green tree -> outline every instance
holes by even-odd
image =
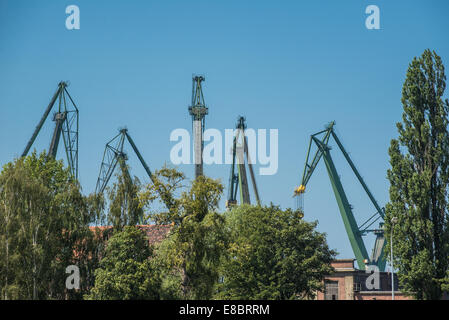
[[[408,68],[402,91],[402,100],[403,110],[402,123],[397,123],[399,138],[392,140],[389,150],[391,168],[387,174],[390,184],[390,201],[386,206],[386,235],[389,240],[392,231],[394,236],[394,265],[398,270],[398,276],[403,290],[419,299],[438,299],[442,296],[441,285],[445,278],[448,269],[449,255],[448,203],[447,194],[449,179],[449,148],[448,119],[449,101],[443,99],[446,78],[441,58],[434,52],[426,49],[421,56],[413,59]],[[394,216],[397,220],[393,232],[391,220]],[[388,253],[391,244],[387,244]]]
[[[141,196],[142,203],[147,205],[158,198],[165,197],[173,204],[168,212],[151,212],[150,217],[158,223],[174,225],[170,234],[157,250],[156,259],[164,270],[163,288],[170,293],[169,297],[187,299],[208,299],[212,297],[213,289],[219,278],[218,268],[221,256],[225,250],[226,244],[226,235],[224,231],[224,217],[217,212],[219,201],[224,187],[216,180],[201,176],[194,181],[189,189],[177,196],[176,192],[181,188],[184,175],[174,169],[165,168],[155,172],[155,186],[149,186]]]
[[[223,299],[294,299],[313,298],[317,290],[321,290],[324,276],[330,274],[333,270],[330,264],[336,253],[328,248],[324,234],[315,231],[316,222],[310,223],[302,220],[302,213],[288,209],[284,211],[273,205],[265,207],[242,205],[228,212],[226,228],[230,234],[231,241],[226,258],[222,260],[221,273],[224,280],[218,285],[216,297]]]
[[[123,162],[125,161],[121,159],[119,160],[121,169],[117,174],[117,180],[108,191],[109,203],[109,212],[107,216],[108,222],[110,224],[116,229],[121,229],[125,226],[130,225],[134,225],[145,222],[143,208],[138,204],[140,204],[138,196],[140,189],[140,183],[136,176],[133,180],[129,173],[128,166]]]
[[[86,299],[101,300],[128,300],[159,299],[160,283],[160,276],[151,259],[154,250],[149,246],[148,240],[143,231],[134,226],[125,226],[122,231],[116,230],[108,241],[105,255],[100,263],[100,267],[95,272],[95,285],[85,297]]]
[[[175,169],[165,166],[159,170],[156,170],[153,175],[152,183],[146,185],[143,191],[139,194],[140,206],[146,208],[149,212],[148,217],[156,223],[159,224],[173,224],[177,225],[181,222],[181,218],[179,215],[180,197],[179,193],[181,189],[186,188],[183,184],[186,177],[183,173]],[[154,204],[158,204],[156,210],[155,208]],[[160,208],[162,204],[163,209]]]
[[[53,298],[60,299],[76,297],[77,292],[68,292],[65,287],[65,280],[67,276],[64,269],[71,264],[81,266],[85,264],[88,253],[85,247],[90,233],[88,227],[90,219],[89,211],[84,198],[81,194],[78,182],[73,180],[69,170],[63,167],[62,162],[56,161],[44,153],[38,156],[34,153],[27,157],[18,159],[4,166],[0,176],[0,285],[3,299],[40,299]]]

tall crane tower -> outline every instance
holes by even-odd
[[[126,139],[131,146],[152,182],[154,183],[154,178],[151,171],[134,142],[129,134],[127,128],[119,129],[119,133],[106,144],[99,175],[97,181],[95,192],[96,194],[103,193],[114,171],[118,164],[126,177],[131,178],[126,163],[128,159],[127,155],[124,151],[124,144]],[[172,201],[167,194],[161,194],[161,199],[169,210],[172,206]]]
[[[251,160],[248,151],[248,141],[245,133],[246,125],[244,117],[240,116],[236,126],[236,134],[233,140],[232,155],[232,164],[230,174],[228,194],[228,199],[226,202],[226,206],[228,209],[237,204],[237,193],[240,188],[240,204],[251,204],[250,195],[245,163],[245,155],[246,157],[248,166],[255,196],[257,205],[260,205],[260,200],[257,186]],[[235,169],[237,164],[237,174]]]
[[[374,265],[381,271],[385,270],[386,261],[384,257],[384,251],[385,241],[383,228],[383,224],[385,213],[384,208],[380,207],[369,189],[334,131],[335,122],[331,122],[325,129],[311,136],[307,153],[306,161],[300,186],[295,189],[294,195],[299,200],[297,208],[302,210],[302,199],[308,182],[321,158],[325,159],[324,160],[341,216],[353,251],[360,269],[364,270],[367,265]],[[333,138],[364,190],[373,205],[375,212],[372,216],[359,226],[356,221],[353,212],[352,206],[350,205],[330,153],[329,139]],[[374,233],[376,238],[373,250],[370,257],[368,254],[362,237],[369,233]],[[310,155],[312,144],[317,145],[317,150],[312,159]],[[379,227],[375,229],[370,227],[379,220]]]
[[[58,104],[58,110],[54,115],[53,120],[55,123],[55,128],[49,146],[48,155],[55,158],[57,154],[60,138],[62,134],[69,169],[73,177],[77,180],[78,174],[78,143],[79,121],[79,112],[77,107],[67,90],[68,83],[64,82],[60,82],[57,89],[33,133],[22,154],[22,158],[27,155],[40,131],[50,112],[56,103]]]
[[[203,136],[205,124],[205,117],[208,113],[208,109],[205,104],[202,88],[202,82],[206,80],[204,76],[194,75],[192,81],[192,97],[191,106],[188,107],[189,113],[192,117],[192,124],[194,140],[194,152],[195,174],[196,178],[203,174],[203,151],[204,145],[203,140]]]

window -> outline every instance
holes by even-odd
[[[325,281],[325,290],[324,299],[327,300],[338,300],[338,281]]]
[[[361,290],[361,283],[357,282],[355,283],[354,284],[354,289],[353,287],[354,292],[360,292]]]

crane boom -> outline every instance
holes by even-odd
[[[108,142],[106,144],[101,165],[99,175],[97,181],[95,192],[96,194],[103,193],[117,165],[119,161],[119,159],[123,154],[124,135],[121,132],[118,134]],[[114,145],[114,141],[116,144]]]
[[[380,223],[379,229],[372,230],[368,228],[379,219],[383,220],[384,216],[384,209],[380,207],[361,176],[355,166],[333,129],[335,122],[331,122],[326,129],[312,135],[309,143],[303,175],[301,181],[301,185],[295,189],[295,196],[302,197],[305,191],[308,182],[321,158],[323,158],[331,183],[343,222],[353,251],[360,269],[364,269],[368,265],[375,265],[383,272],[386,262],[383,256],[385,241],[383,233],[383,223]],[[332,136],[367,195],[377,212],[360,226],[358,226],[353,213],[334,163],[330,153],[329,141]],[[369,232],[374,232],[377,236],[371,257],[369,257],[362,237]],[[317,146],[317,151],[309,164],[310,152],[313,144]],[[323,135],[321,139],[317,137]]]
[[[335,196],[344,224],[347,233],[358,264],[360,268],[364,269],[365,264],[365,260],[368,256],[366,248],[360,233],[359,234],[357,224],[352,211],[351,205],[350,205],[337,172],[328,147],[317,140],[319,148],[322,150],[323,156],[328,174],[330,179]]]
[[[125,174],[129,174],[125,164],[127,158],[124,152],[124,143],[126,138],[131,146],[152,182],[155,183],[152,173],[133,140],[129,134],[127,129],[125,128],[119,130],[119,134],[118,134],[106,144],[97,184],[95,193],[103,193],[118,163],[119,163],[122,168],[126,168]],[[168,209],[170,210],[172,206],[172,202],[169,196],[160,192],[159,193],[162,200]]]
[[[57,89],[39,122],[34,131],[23,152],[22,157],[27,155],[40,131],[50,112],[58,99],[58,110],[54,116],[55,125],[48,152],[48,156],[56,158],[61,135],[62,135],[67,159],[67,163],[72,176],[76,179],[78,176],[78,142],[79,120],[79,112],[77,107],[67,90],[68,83],[64,82],[60,82]],[[70,97],[68,102],[66,96]],[[72,108],[69,107],[71,103]]]
[[[361,176],[355,166],[348,154],[341,143],[339,139],[333,130],[331,132],[333,137],[353,171],[367,194],[378,213],[380,214],[383,219],[384,217],[384,211],[380,207],[369,189]]]
[[[63,81],[58,84],[58,88],[52,98],[43,115],[35,129],[22,154],[22,157],[25,157],[28,153],[30,149],[41,129],[43,125],[54,105],[61,91],[65,86],[66,85]]]
[[[124,129],[124,134],[125,134],[127,139],[131,145],[133,149],[141,163],[147,173],[149,177],[152,181],[154,183],[153,177],[150,169],[141,155],[139,151],[134,142],[128,133],[126,129]]]

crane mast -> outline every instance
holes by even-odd
[[[319,161],[323,158],[346,231],[353,251],[360,269],[365,269],[367,265],[375,265],[380,271],[384,271],[386,262],[383,256],[385,241],[383,230],[384,209],[380,207],[349,156],[338,137],[335,133],[334,128],[335,122],[331,122],[326,129],[312,135],[310,139],[306,160],[300,186],[295,189],[294,195],[298,200],[298,209],[303,210],[302,205],[302,200],[307,184],[311,177]],[[366,221],[362,225],[358,226],[345,192],[333,160],[330,153],[329,139],[333,138],[358,180],[373,205],[376,212]],[[377,236],[371,256],[368,255],[364,242],[362,237],[371,232]],[[311,157],[311,146],[316,144],[317,150],[312,159]],[[378,229],[369,229],[377,220],[381,220]],[[322,136],[320,140],[318,136]]]
[[[244,117],[239,117],[236,127],[236,133],[233,140],[232,157],[232,163],[230,172],[230,176],[228,194],[228,198],[226,202],[226,206],[228,209],[237,204],[237,193],[240,188],[240,204],[251,204],[250,195],[245,163],[245,154],[247,161],[257,205],[260,205],[260,199],[250,156],[248,150],[248,141],[245,133],[246,125]],[[235,169],[237,164],[237,174]]]
[[[192,97],[191,106],[188,107],[189,113],[192,117],[192,125],[194,141],[194,152],[195,174],[195,179],[203,174],[203,148],[204,150],[203,136],[205,125],[205,117],[208,113],[208,109],[205,104],[204,97],[202,89],[202,82],[206,80],[204,76],[195,75],[192,80]]]

